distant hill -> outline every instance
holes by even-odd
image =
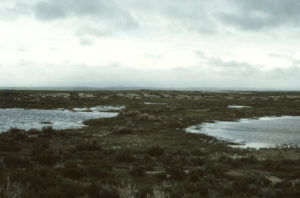
[[[226,87],[183,87],[179,88],[173,87],[174,88],[166,87],[144,87],[116,86],[113,86],[109,87],[0,87],[0,90],[34,90],[39,91],[37,90],[46,91],[99,91],[103,90],[112,91],[133,90],[164,90],[183,91],[296,91],[298,90],[288,89],[272,89],[256,88]]]

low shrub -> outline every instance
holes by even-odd
[[[130,171],[130,174],[133,176],[139,177],[143,177],[145,174],[145,167],[139,166],[134,166],[136,167],[132,167]]]
[[[125,127],[116,127],[112,130],[112,134],[130,134],[134,132],[129,128]]]
[[[85,172],[91,177],[101,178],[105,177],[109,175],[109,168],[106,167],[101,165],[96,165],[90,166],[85,168]]]
[[[263,177],[252,175],[254,176],[249,176],[238,178],[234,181],[232,185],[236,192],[244,192],[250,194],[256,194],[260,193],[262,187],[266,187],[266,186],[270,185],[271,182],[267,179]]]
[[[186,174],[183,169],[184,168],[178,165],[174,165],[169,167],[166,169],[167,175],[168,173],[171,177],[171,179],[176,180],[180,180],[185,179],[183,178],[187,175]]]
[[[31,154],[31,159],[43,165],[51,166],[57,163],[60,159],[59,155],[57,155],[55,151],[51,149],[49,145],[47,144],[39,144],[38,146],[33,148]]]
[[[64,165],[64,166],[60,171],[63,176],[68,178],[75,179],[80,179],[86,176],[87,175],[83,168],[79,168],[75,162],[66,162]]]
[[[21,150],[21,145],[19,143],[12,141],[4,140],[0,140],[0,151],[11,152],[17,152]]]
[[[24,190],[24,188],[20,185],[16,183],[13,183],[11,182],[9,177],[8,176],[6,183],[0,186],[0,197],[5,198],[21,198]]]
[[[204,172],[207,174],[212,174],[217,177],[223,177],[224,175],[224,168],[220,165],[215,164],[212,162],[207,162],[205,166],[205,168]]]
[[[13,134],[22,132],[22,130],[17,128],[11,128],[6,132],[9,133],[13,133]]]
[[[164,151],[161,147],[157,146],[153,146],[146,152],[151,156],[161,156],[164,152]]]
[[[193,158],[189,160],[191,164],[191,165],[196,166],[200,166],[204,165],[206,160],[200,157],[195,157],[197,158]]]
[[[121,151],[117,153],[115,157],[117,162],[132,162],[136,159],[135,158],[129,151]]]
[[[199,181],[204,175],[204,170],[200,169],[197,169],[190,171],[189,175],[190,177],[190,181],[195,182]]]
[[[15,168],[27,168],[31,166],[30,160],[19,156],[13,155],[10,155],[3,157],[3,162],[6,167]]]
[[[43,127],[41,131],[46,134],[52,134],[56,132],[52,127],[53,126],[46,126],[48,127]]]
[[[239,159],[241,160],[239,161],[249,164],[254,164],[258,163],[258,159],[254,156],[252,154],[251,156]]]
[[[102,147],[99,145],[98,144],[96,141],[89,141],[85,142],[77,146],[76,149],[79,151],[102,151]]]

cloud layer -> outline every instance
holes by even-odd
[[[111,86],[128,85],[176,87],[239,87],[296,89],[300,89],[300,43],[298,39],[299,31],[300,3],[296,0],[205,0],[201,1],[193,0],[182,1],[178,0],[124,0],[120,1],[106,0],[34,0],[30,1],[22,0],[2,0],[0,4],[0,86]]]

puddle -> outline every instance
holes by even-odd
[[[97,107],[83,108],[74,108],[71,110],[78,112],[83,112],[98,111],[104,112],[111,111],[119,111],[125,109],[125,106],[95,106]]]
[[[144,102],[145,105],[151,105],[155,104],[153,105],[158,104],[168,104],[166,103],[162,103],[148,102]]]
[[[251,106],[247,106],[237,105],[228,105],[227,108],[241,109],[244,108],[253,108]]]
[[[208,135],[213,136],[219,139],[234,142],[242,145],[237,146],[245,149],[246,147],[253,148],[263,148],[280,146],[285,145],[300,146],[300,116],[284,116],[280,117],[264,117],[257,119],[242,119],[238,121],[234,122],[224,121],[218,121],[214,123],[206,123],[199,125],[188,127],[185,132],[194,133],[200,133]]]
[[[105,118],[109,118],[117,116],[119,112],[106,112],[109,111],[115,111],[122,110],[125,106],[119,106],[115,107],[111,106],[97,106],[99,107],[87,108],[76,108],[72,110],[59,109],[53,110],[27,109],[14,108],[6,109],[0,109],[0,132],[5,132],[12,128],[17,128],[25,130],[28,130],[33,128],[37,129],[41,129],[44,127],[50,126],[56,129],[72,129],[84,127],[83,121],[92,119]]]

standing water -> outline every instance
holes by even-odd
[[[71,129],[84,127],[83,121],[91,119],[105,118],[109,118],[117,116],[119,114],[116,112],[106,112],[109,110],[114,111],[121,110],[125,107],[116,107],[100,106],[98,107],[81,109],[65,110],[61,109],[53,110],[24,109],[17,108],[5,109],[0,109],[0,132],[5,132],[12,128],[17,128],[27,130],[34,128],[35,129],[41,129],[44,127],[50,126],[56,129]]]
[[[218,121],[214,123],[206,123],[199,125],[189,127],[185,130],[190,133],[200,133],[212,136],[222,140],[226,140],[237,143],[242,144],[240,147],[262,148],[267,147],[274,147],[284,145],[289,145],[300,146],[300,116],[283,116],[281,117],[264,117],[257,119],[242,119],[236,122],[222,121]]]

